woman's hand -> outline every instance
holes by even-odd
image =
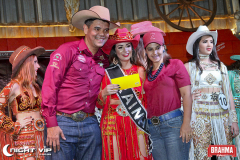
[[[35,119],[31,117],[33,116],[28,116],[30,117],[26,117],[22,119],[16,121],[20,123],[21,127],[22,128],[23,128],[27,125],[31,123],[31,122]]]
[[[201,91],[199,90],[194,90],[192,94],[192,99],[195,100],[200,99],[201,95]]]
[[[111,85],[108,85],[103,89],[102,94],[103,98],[104,98],[109,95],[116,94],[119,90],[120,86],[119,88],[119,85],[115,84],[109,84]]]
[[[231,127],[231,131],[233,135],[231,136],[235,137],[239,134],[239,130],[238,123],[237,122],[233,122]]]
[[[189,123],[187,124],[188,123],[183,123],[180,129],[180,137],[182,138],[182,142],[184,143],[186,139],[186,143],[188,143],[192,137],[192,131],[191,127]]]

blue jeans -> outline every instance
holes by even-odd
[[[101,160],[102,144],[101,136],[101,132],[99,126],[96,116],[87,117],[86,119],[80,122],[76,122],[70,118],[69,117],[61,116],[57,115],[57,119],[59,127],[61,128],[65,136],[66,140],[63,140],[60,135],[60,150],[55,153],[52,151],[50,156],[46,155],[45,158],[47,160],[96,160]],[[45,125],[44,136],[46,142],[47,136],[47,130]]]
[[[157,125],[149,124],[149,129],[152,141],[153,141],[153,151],[152,153],[154,160],[188,160],[190,143],[184,143],[182,142],[182,138],[178,137],[180,136],[180,128],[182,124],[183,120],[183,116],[180,116],[173,118],[163,122]]]

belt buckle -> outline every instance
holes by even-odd
[[[39,131],[43,131],[44,129],[44,123],[43,119],[35,119],[34,122],[34,127]]]
[[[125,107],[121,104],[117,106],[116,111],[120,116],[124,117],[128,116],[128,114],[125,108]]]
[[[159,117],[155,116],[154,115],[151,119],[151,121],[153,125],[157,125],[160,124],[160,120]]]
[[[78,111],[78,112],[72,114],[71,117],[74,121],[79,122],[84,120],[87,116],[87,114],[86,113],[82,111]]]

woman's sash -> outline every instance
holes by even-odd
[[[141,102],[138,98],[135,92],[132,88],[129,89],[121,90],[117,92],[117,96],[118,96],[122,104],[128,113],[133,122],[143,131],[150,136],[150,134],[147,128],[147,113],[144,107],[141,103]],[[105,69],[105,70],[107,74],[110,81],[111,83],[111,79],[126,76],[119,65],[112,65]],[[152,151],[152,141],[149,137],[149,152]]]

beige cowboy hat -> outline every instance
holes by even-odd
[[[210,31],[207,26],[203,25],[200,25],[197,30],[196,32],[192,33],[188,40],[186,47],[187,52],[192,55],[193,55],[193,45],[197,39],[201,37],[206,35],[210,35],[212,36],[214,40],[214,44],[216,45],[217,41],[217,30],[215,31]]]
[[[86,20],[90,19],[95,18],[107,21],[110,23],[109,29],[111,29],[115,28],[120,27],[120,23],[119,22],[117,23],[116,24],[110,21],[110,13],[108,8],[101,6],[94,6],[87,10],[83,10],[79,11],[73,15],[72,20],[72,25],[77,28],[83,30],[83,25],[84,25]]]
[[[17,72],[19,68],[29,56],[34,55],[38,56],[37,57],[44,53],[45,53],[45,49],[43,47],[39,46],[35,48],[32,49],[27,46],[21,46],[15,50],[11,55],[9,59],[9,61],[12,65],[12,76],[10,77],[14,78],[15,77]]]

